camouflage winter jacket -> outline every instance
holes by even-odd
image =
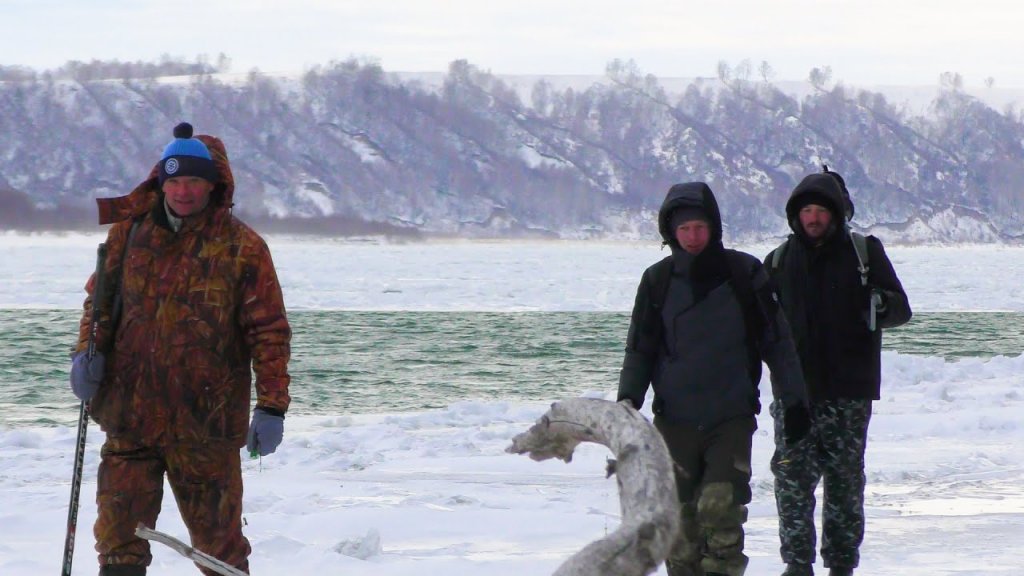
[[[108,434],[127,436],[152,445],[225,439],[241,446],[247,431],[253,372],[256,378],[257,406],[284,413],[289,405],[290,329],[277,276],[267,246],[260,236],[231,214],[234,185],[224,146],[218,139],[202,135],[222,176],[205,211],[187,219],[177,233],[169,227],[155,171],[127,197],[100,200],[100,224],[113,223],[107,238],[106,280],[108,297],[102,302],[97,347],[107,358],[105,380],[90,404],[91,414]],[[91,320],[94,278],[89,279],[77,350],[86,348]],[[122,312],[111,344],[112,287],[119,280],[123,298]],[[139,222],[126,251],[124,247],[134,220]]]

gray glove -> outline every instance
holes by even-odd
[[[72,357],[72,365],[70,373],[70,384],[73,394],[84,402],[90,400],[97,392],[104,377],[105,358],[102,353],[98,352],[90,359],[85,351],[75,353]]]
[[[261,408],[255,408],[247,436],[246,450],[251,454],[257,453],[261,456],[265,456],[275,452],[283,437],[283,426],[284,416],[273,414]]]

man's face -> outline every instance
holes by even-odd
[[[799,217],[802,228],[809,239],[817,241],[822,240],[827,232],[832,221],[832,214],[828,209],[820,205],[814,204],[808,204],[801,209],[799,213]]]
[[[704,220],[697,219],[684,222],[675,229],[675,237],[680,246],[687,252],[692,255],[697,255],[702,252],[709,242],[711,232],[709,223]]]
[[[181,176],[166,179],[162,187],[167,203],[176,216],[185,217],[195,214],[203,210],[208,203],[213,184],[205,179],[192,176]]]

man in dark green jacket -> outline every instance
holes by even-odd
[[[722,247],[722,225],[718,205],[710,188],[701,181],[674,185],[669,191],[658,215],[659,232],[673,254],[645,270],[639,286],[630,324],[617,399],[627,399],[639,410],[649,387],[654,385],[654,424],[662,434],[676,465],[676,481],[682,509],[682,533],[667,564],[670,576],[713,575],[741,576],[746,569],[743,526],[751,496],[751,441],[760,407],[758,390],[762,359],[772,368],[774,396],[786,408],[787,434],[794,440],[806,433],[809,425],[805,389],[794,344],[760,260],[748,254]]]
[[[803,441],[791,444],[783,441],[784,413],[781,407],[770,407],[776,422],[776,451],[771,462],[780,524],[781,556],[787,567],[783,576],[812,576],[815,554],[814,493],[819,480],[824,479],[823,520],[821,555],[832,576],[850,576],[859,561],[859,547],[864,537],[864,455],[872,402],[880,398],[881,362],[881,329],[898,326],[910,320],[911,310],[905,292],[878,238],[850,233],[847,222],[854,212],[842,176],[827,171],[806,176],[794,189],[785,209],[792,233],[786,243],[768,255],[765,262],[778,288],[781,304],[793,331],[811,401],[811,431]]]

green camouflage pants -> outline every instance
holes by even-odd
[[[751,473],[751,440],[757,424],[753,417],[730,420],[706,431],[689,425],[672,423],[656,416],[654,423],[664,438],[674,462],[682,515],[681,534],[667,563],[670,576],[698,576],[711,572],[734,576],[743,576],[749,559],[743,554],[744,542],[743,525],[747,518],[747,505],[751,499],[750,481]]]
[[[152,559],[149,542],[134,536],[136,525],[140,522],[151,528],[155,526],[161,508],[165,473],[171,487],[184,523],[189,531],[193,547],[247,572],[250,546],[241,529],[242,489],[239,449],[228,443],[210,443],[203,445],[178,445],[160,448],[143,446],[124,438],[108,437],[101,450],[97,496],[98,515],[94,528],[100,565],[149,565]],[[201,569],[204,574],[215,575],[212,571]]]
[[[782,409],[774,402],[770,408],[775,424],[775,452],[771,461],[771,468],[775,478],[774,486],[780,526],[781,558],[786,563],[812,564],[815,558],[816,533],[814,524],[815,490],[819,480],[823,479],[822,530],[821,556],[826,567],[856,567],[859,562],[859,550],[864,534],[864,496],[865,482],[864,459],[872,402],[868,400],[838,399],[811,403],[812,426],[808,436],[793,446],[786,446],[783,437]]]

